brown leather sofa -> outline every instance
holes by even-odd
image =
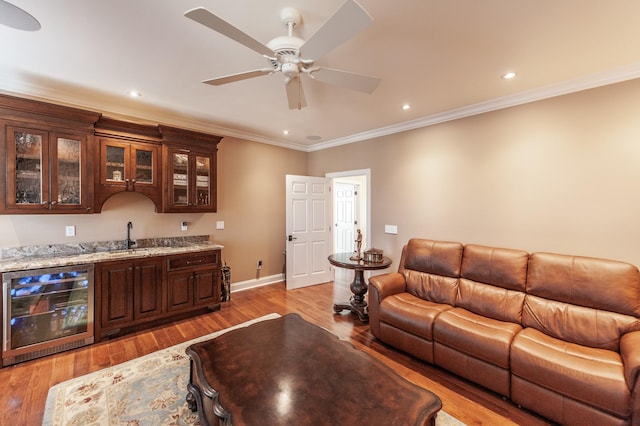
[[[372,334],[382,341],[425,361],[439,366],[508,398],[517,404],[561,424],[591,425],[640,425],[640,273],[634,265],[617,261],[547,253],[530,253],[520,250],[412,238],[403,249],[398,272],[371,277],[369,281],[369,315]]]

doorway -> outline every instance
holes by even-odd
[[[355,248],[356,230],[360,229],[363,235],[362,248],[372,247],[370,219],[370,185],[371,175],[370,168],[325,174],[331,180],[333,189],[333,237],[332,252],[353,252]],[[352,280],[353,271],[349,271],[342,268],[335,268],[334,282],[348,282]]]
[[[285,279],[288,290],[329,281],[351,282],[354,273],[343,268],[335,269],[329,265],[327,258],[329,254],[337,252],[354,252],[356,230],[360,228],[363,235],[362,249],[373,246],[370,237],[370,169],[365,169],[325,174],[325,177],[318,177],[286,175],[286,257]],[[338,242],[333,231],[336,226],[338,216],[333,206],[336,202],[336,191],[331,190],[336,184],[351,193],[342,194],[341,220],[346,223],[350,217],[350,231],[345,231]]]

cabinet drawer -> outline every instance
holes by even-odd
[[[204,252],[202,253],[194,253],[194,254],[176,257],[172,257],[168,259],[168,271],[178,270],[188,268],[192,268],[205,266],[210,267],[219,265],[219,252]]]

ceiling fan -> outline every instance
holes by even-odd
[[[15,29],[27,31],[35,31],[40,30],[41,26],[37,19],[22,9],[4,0],[0,0],[0,24],[11,27]]]
[[[293,35],[294,27],[302,22],[300,12],[293,8],[283,8],[280,14],[281,21],[287,28],[287,35],[274,38],[265,45],[225,21],[204,8],[200,7],[184,12],[186,17],[207,27],[261,54],[268,60],[270,67],[215,78],[203,81],[205,84],[220,85],[280,72],[285,75],[286,92],[290,109],[300,109],[306,105],[301,79],[302,74],[320,81],[371,94],[381,82],[379,78],[313,65],[316,60],[365,29],[373,22],[371,17],[359,4],[352,0],[348,0],[306,41]]]

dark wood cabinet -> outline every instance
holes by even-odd
[[[98,146],[98,153],[95,160],[99,167],[99,176],[95,186],[95,211],[100,212],[104,202],[114,194],[125,191],[132,191],[144,194],[152,200],[156,206],[157,211],[162,211],[161,174],[161,139],[158,126],[143,125],[105,118],[101,118],[96,124],[96,135]]]
[[[212,251],[171,257],[167,259],[167,310],[171,312],[182,311],[205,307],[216,309],[220,308],[220,280],[221,276],[220,265],[220,251]]]
[[[100,113],[18,98],[0,94],[0,152],[4,157],[0,162],[0,214],[47,213],[99,213],[108,198],[125,190],[145,194],[155,205],[157,212],[217,212],[217,145],[223,137],[162,125],[137,123],[103,117]]]
[[[0,213],[18,214],[31,213],[92,213],[93,178],[90,159],[91,155],[92,127],[99,114],[71,108],[48,105],[43,103],[0,95],[0,150],[4,158],[0,163],[0,175],[7,178],[0,181]]]
[[[165,319],[175,315],[206,308],[217,310],[221,307],[221,278],[220,249],[201,252],[106,262],[97,264],[96,269],[95,336],[97,341],[106,336],[119,333],[123,329],[134,327]]]
[[[162,303],[163,288],[162,281],[163,266],[162,257],[155,258],[108,262],[99,265],[96,282],[99,298],[96,304],[96,327],[101,333],[96,333],[98,340],[103,335],[133,325],[142,321],[157,318],[163,314]]]
[[[217,174],[216,163],[217,145],[220,141],[221,137],[164,126],[160,126],[163,138],[163,155],[164,173],[163,212],[215,212],[217,208]]]

